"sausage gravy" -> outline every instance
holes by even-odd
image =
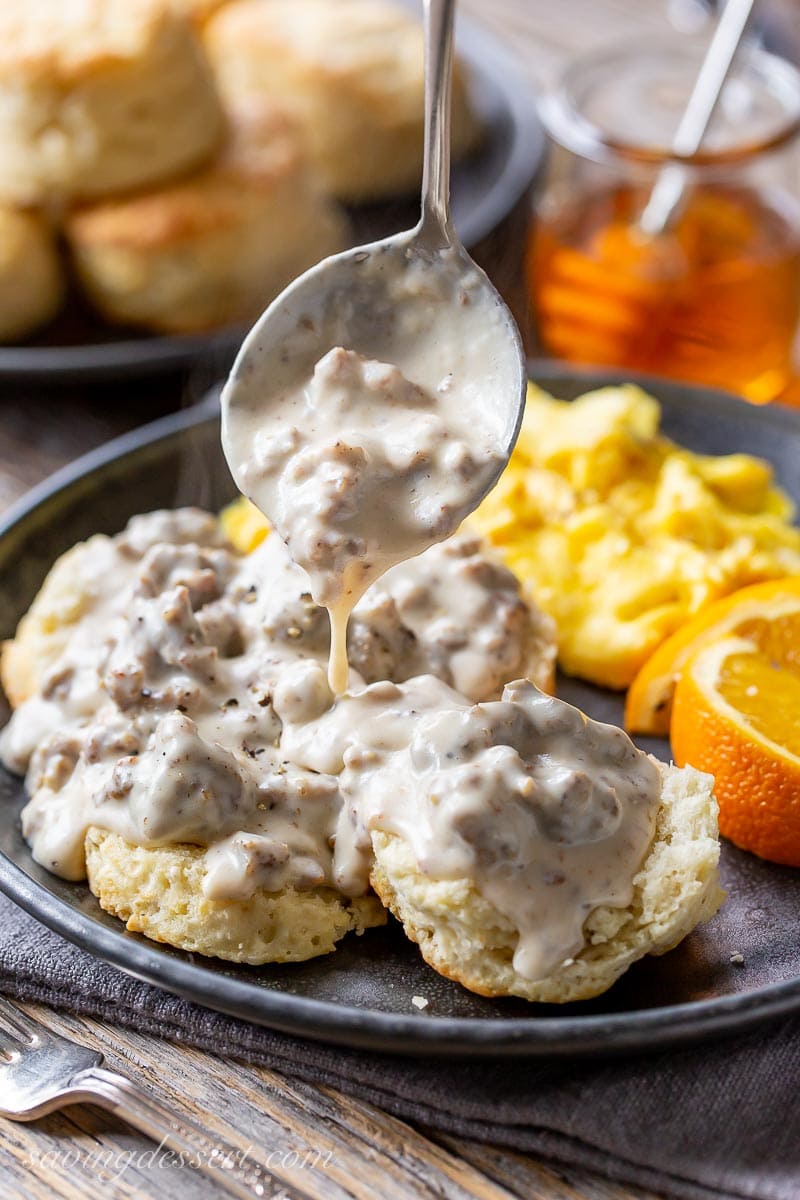
[[[350,692],[335,698],[326,675],[329,627],[308,592],[308,578],[275,535],[244,558],[222,542],[215,519],[194,509],[136,517],[122,534],[85,543],[75,568],[91,588],[60,653],[0,736],[2,761],[25,776],[30,799],[23,813],[23,831],[38,862],[67,879],[84,877],[84,834],[94,824],[144,846],[189,843],[206,849],[205,892],[214,898],[245,898],[257,888],[332,886],[351,897],[369,888],[372,831],[383,830],[408,840],[422,873],[441,878],[466,875],[520,930],[515,967],[530,979],[542,976],[579,947],[584,918],[598,904],[625,905],[652,837],[661,784],[656,766],[617,729],[595,723],[524,681],[502,686],[521,672],[535,623],[512,576],[483,553],[478,539],[461,534],[390,570],[356,604],[349,630]]]
[[[297,315],[296,328],[287,332],[279,353],[259,370],[259,345],[249,345],[223,393],[223,448],[236,483],[270,521],[289,547],[292,559],[307,572],[312,599],[329,610],[332,632],[329,679],[336,694],[347,687],[346,627],[350,611],[369,586],[391,566],[412,557],[453,533],[491,487],[506,462],[508,433],[500,397],[509,389],[508,365],[498,360],[496,347],[508,339],[501,308],[486,305],[475,273],[454,270],[444,249],[436,269],[394,253],[365,254],[359,272],[361,286],[341,295],[341,303]],[[358,346],[340,340],[351,328],[360,330]]]

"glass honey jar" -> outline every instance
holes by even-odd
[[[700,66],[702,47],[694,54],[684,42],[616,51],[575,63],[542,105],[544,119],[555,145],[548,183],[536,208],[527,254],[528,282],[541,349],[551,356],[576,362],[618,366],[727,388],[759,404],[785,394],[793,377],[792,353],[800,315],[800,73],[787,62],[748,43],[741,48],[699,153],[687,160],[671,156],[669,146]],[[654,234],[645,233],[640,219],[661,171],[678,162],[682,175],[681,199],[667,228]]]

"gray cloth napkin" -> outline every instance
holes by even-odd
[[[197,1006],[106,966],[41,925],[0,895],[0,991],[18,999],[36,1001],[206,1049],[261,1064],[307,1081],[327,1084],[371,1102],[400,1117],[446,1131],[542,1155],[668,1195],[693,1200],[746,1197],[761,1200],[800,1200],[800,1020],[789,1020],[755,1034],[662,1055],[579,1063],[523,1061],[420,1060],[337,1048],[279,1034]]]

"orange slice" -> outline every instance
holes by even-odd
[[[731,637],[700,650],[684,667],[675,689],[671,725],[672,748],[677,765],[690,765],[714,775],[721,833],[742,848],[777,863],[800,867],[800,667],[796,659],[782,661],[744,637]]]
[[[749,639],[766,652],[773,648],[781,661],[788,660],[800,665],[800,577],[789,577],[748,586],[705,608],[668,638],[645,662],[631,684],[626,700],[625,725],[629,732],[667,736],[670,728],[670,713],[675,685],[686,663],[701,648],[728,636],[740,636]]]

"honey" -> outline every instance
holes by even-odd
[[[778,398],[792,379],[792,347],[800,313],[800,232],[795,214],[766,189],[708,181],[692,187],[671,230],[652,238],[641,233],[636,222],[650,194],[646,188],[622,184],[584,191],[564,202],[546,204],[534,220],[528,250],[527,271],[534,313],[543,349],[554,356],[575,362],[612,365],[719,386],[740,394],[758,404]]]

